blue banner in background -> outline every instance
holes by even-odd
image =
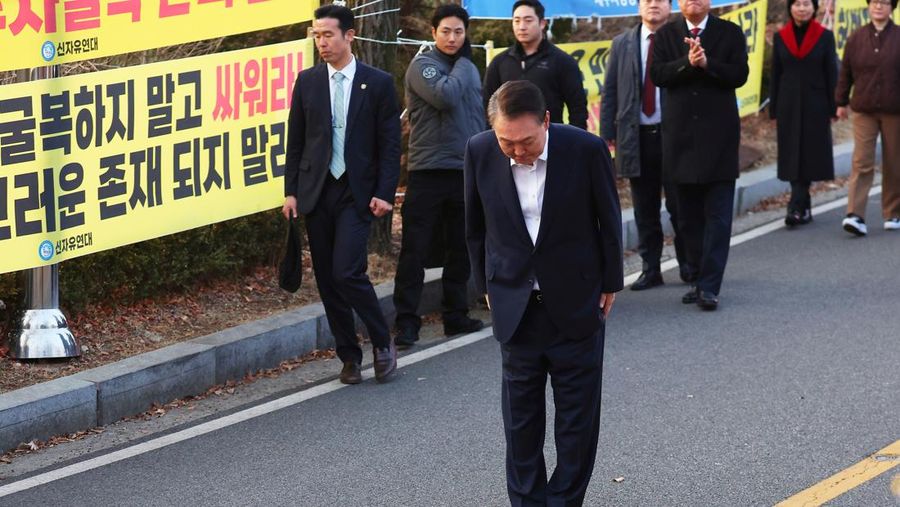
[[[636,16],[638,12],[638,0],[547,0],[542,2],[545,7],[545,14],[546,18],[565,17],[570,18],[574,17],[583,18],[595,16],[600,17],[615,17]],[[514,0],[464,0],[463,4],[472,18],[482,18],[511,19],[511,10]],[[744,3],[745,0],[711,0],[712,8]],[[673,12],[677,11],[677,1],[673,1]]]

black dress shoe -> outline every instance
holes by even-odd
[[[447,336],[472,333],[479,331],[484,327],[483,321],[465,316],[464,317],[444,322],[444,334]]]
[[[699,291],[696,287],[692,287],[691,290],[684,294],[682,298],[682,304],[696,304],[699,298]]]
[[[386,382],[389,376],[396,370],[397,362],[397,357],[396,348],[392,340],[389,347],[373,349],[375,378],[377,382]]]
[[[631,285],[631,290],[638,291],[649,289],[664,284],[663,277],[659,271],[646,271],[641,273],[640,277]]]
[[[716,310],[719,302],[717,297],[714,293],[706,291],[699,291],[699,297],[698,295],[697,305],[703,310],[708,311],[712,311]]]
[[[359,384],[362,380],[360,366],[358,363],[352,362],[345,362],[342,370],[340,374],[340,382],[344,384]]]
[[[808,208],[802,211],[789,211],[786,216],[784,221],[786,225],[791,226],[804,225],[810,223],[812,220],[811,210]]]
[[[398,350],[404,350],[413,346],[419,339],[418,331],[413,327],[402,327],[396,335],[394,342]]]

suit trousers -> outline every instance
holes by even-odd
[[[367,246],[371,222],[359,216],[345,175],[336,181],[329,173],[315,209],[305,217],[306,226],[316,282],[331,331],[335,338],[337,354],[341,361],[362,363],[362,352],[356,335],[353,311],[355,310],[366,328],[373,346],[377,348],[389,347],[390,341],[389,329],[373,287],[367,275]]]
[[[653,132],[642,128],[640,134],[640,149],[641,171],[640,177],[629,178],[635,219],[638,233],[638,252],[643,262],[643,271],[659,271],[664,239],[660,214],[661,202],[661,192],[665,192],[666,199],[665,203],[666,209],[669,213],[674,234],[674,244],[679,265],[683,271],[690,272],[695,271],[687,262],[683,237],[678,232],[677,210],[675,185],[669,182],[664,182],[662,176],[662,153],[661,134],[658,128]]]
[[[411,172],[402,211],[403,234],[395,279],[395,290],[393,298],[397,314],[396,323],[398,327],[412,327],[418,330],[422,324],[417,312],[423,288],[424,272],[430,248],[435,234],[443,234],[444,255],[442,279],[443,301],[443,318],[445,323],[465,317],[468,311],[467,286],[471,271],[465,239],[465,211],[463,174],[461,170],[420,170]]]
[[[880,132],[882,139],[882,214],[884,219],[900,218],[900,114],[883,114],[853,113],[852,118],[854,134],[854,147],[851,174],[849,181],[848,212],[864,218],[866,214],[866,205],[868,201],[868,194],[874,178],[876,143]]]
[[[698,289],[718,295],[720,290],[728,257],[732,225],[735,187],[735,180],[723,181],[699,184],[678,184],[676,190],[678,198],[679,230],[684,236],[687,258],[690,263],[698,268],[698,275],[695,283]]]
[[[811,208],[811,196],[810,194],[811,182],[803,180],[790,181],[791,187],[791,196],[788,205],[788,212],[798,212],[802,214],[804,211]]]
[[[507,489],[512,506],[579,506],[583,504],[585,492],[592,474],[598,443],[605,323],[592,335],[579,340],[564,338],[552,321],[543,303],[532,297],[517,329],[508,343],[501,344],[502,364],[502,410],[506,440]],[[555,439],[557,454],[557,465],[548,482],[543,448],[545,439],[546,411],[545,391],[548,374],[550,378],[555,408]]]

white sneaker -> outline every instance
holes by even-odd
[[[900,218],[892,218],[888,220],[885,220],[884,225],[884,230],[900,230]]]
[[[856,235],[857,236],[865,236],[867,233],[867,226],[862,218],[853,214],[848,214],[842,223],[844,230]]]

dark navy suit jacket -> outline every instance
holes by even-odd
[[[501,151],[494,133],[489,131],[474,136],[468,143],[465,159],[466,236],[477,289],[489,295],[492,308],[494,335],[502,343],[508,342],[516,330],[527,306],[535,278],[539,282],[550,317],[562,334],[571,339],[581,339],[592,335],[601,325],[602,316],[598,306],[601,294],[615,292],[623,289],[623,259],[621,214],[610,155],[605,142],[597,136],[571,126],[551,124],[549,131],[548,162],[540,228],[534,245],[526,228],[508,157]]]
[[[368,209],[372,196],[393,204],[400,168],[400,125],[398,104],[392,75],[357,61],[357,68],[352,85],[346,125],[345,146],[346,173],[357,211],[367,221],[374,217]],[[285,196],[296,196],[299,214],[308,214],[316,207],[327,174],[332,154],[331,101],[327,65],[323,63],[300,73],[294,87],[288,127],[287,156],[285,170]]]

